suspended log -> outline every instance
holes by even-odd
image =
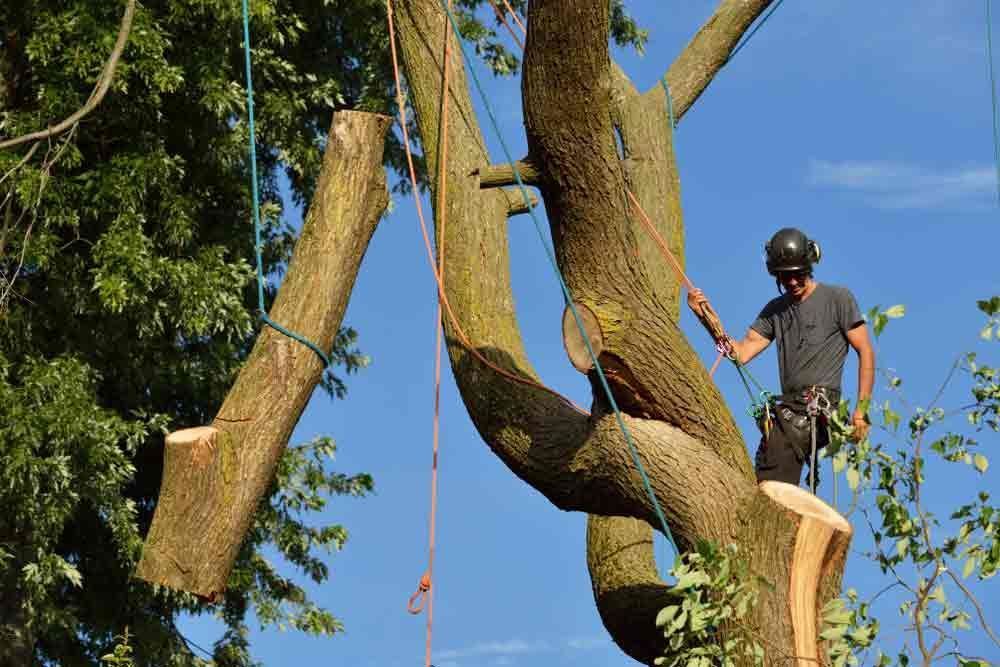
[[[135,576],[153,583],[187,591],[208,599],[216,598],[225,588],[233,564],[293,429],[324,371],[320,357],[305,346],[266,326],[211,426],[181,430],[167,437],[160,496]],[[336,113],[329,133],[322,171],[286,276],[270,314],[271,319],[315,342],[320,349],[332,349],[362,257],[388,201],[383,162],[384,142],[391,120],[381,115],[348,111]]]

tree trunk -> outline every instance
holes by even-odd
[[[821,661],[815,610],[837,592],[849,533],[836,521],[816,532],[801,505],[770,497],[757,488],[744,441],[711,379],[677,326],[678,283],[637,223],[626,193],[631,190],[658,225],[675,255],[683,256],[683,237],[678,180],[667,119],[665,94],[659,87],[641,95],[609,58],[609,7],[603,0],[533,0],[529,6],[529,31],[524,60],[523,95],[529,154],[522,162],[543,195],[559,265],[574,298],[595,316],[601,348],[599,358],[671,529],[683,551],[702,539],[738,544],[752,571],[771,581],[747,625],[764,646],[769,664]],[[447,124],[440,122],[444,43],[449,25],[438,0],[400,0],[399,21],[408,77],[430,173],[445,159],[447,228],[437,227],[447,249],[445,289],[457,322],[444,319],[453,371],[470,416],[489,447],[519,476],[561,509],[633,517],[660,528],[605,397],[595,390],[592,415],[582,415],[541,387],[525,353],[511,297],[504,197],[499,188],[513,181],[510,165],[491,165],[468,95],[460,50],[452,50]],[[651,564],[649,531],[632,520],[594,517],[590,523],[588,557],[598,608],[613,639],[631,656],[650,664],[662,643],[653,622],[667,595]],[[726,0],[667,73],[677,117],[681,117],[725,63],[734,44],[770,1]],[[449,155],[440,154],[442,126],[448,128]],[[472,350],[507,372],[503,374],[482,363]]]
[[[325,369],[314,351],[266,326],[259,336],[249,358],[211,426],[181,431],[167,438],[163,479],[156,511],[136,573],[139,578],[211,598],[224,590],[232,564],[294,427]],[[385,136],[391,122],[386,116],[346,111],[334,114],[319,182],[285,279],[270,314],[272,319],[330,351],[364,252],[389,199],[382,164]]]

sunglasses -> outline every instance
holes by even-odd
[[[798,271],[796,272],[780,272],[778,278],[783,282],[790,282],[795,281],[800,283],[804,282],[809,276],[809,272],[805,271]]]

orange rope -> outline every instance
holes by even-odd
[[[416,210],[428,259],[435,279],[438,293],[438,306],[436,314],[435,393],[435,410],[433,432],[433,448],[428,568],[422,576],[417,591],[410,597],[407,608],[410,613],[419,614],[426,604],[428,612],[427,637],[425,663],[429,667],[432,647],[433,597],[433,566],[434,554],[439,432],[442,330],[440,326],[442,310],[446,313],[463,347],[474,357],[486,366],[508,379],[540,389],[558,398],[584,416],[590,414],[559,393],[533,380],[516,375],[492,363],[476,350],[462,328],[449,303],[443,286],[444,260],[444,234],[447,215],[446,211],[447,113],[450,48],[449,31],[446,29],[442,90],[441,151],[439,167],[438,205],[440,225],[440,235],[438,240],[439,258],[436,264],[420,196],[408,132],[405,100],[403,95],[398,61],[392,5],[392,0],[386,0],[387,18],[400,124]]]
[[[519,27],[521,31],[522,35],[526,36],[526,29],[524,25],[516,12],[511,6],[508,0],[502,0],[507,10],[513,18]]]
[[[390,42],[394,59],[394,73],[397,89],[397,101],[400,111],[400,120],[403,136],[403,144],[406,152],[411,183],[416,209],[424,242],[425,249],[438,290],[439,298],[461,344],[470,354],[484,365],[500,375],[512,381],[539,389],[557,398],[580,414],[589,415],[587,411],[554,390],[529,378],[522,377],[494,364],[480,353],[474,346],[461,326],[451,307],[443,286],[443,280],[436,267],[425,217],[422,208],[406,123],[405,102],[403,98],[398,67],[398,62],[395,58],[395,41],[391,16],[391,0],[387,0],[390,20]]]
[[[630,189],[626,188],[626,192],[634,207],[639,214],[639,218],[644,227],[659,247],[661,254],[668,262],[677,274],[678,278],[689,291],[693,291],[695,286],[685,273],[679,262],[670,250],[668,245],[660,234],[639,202]],[[526,30],[517,15],[510,6],[507,0],[502,0],[521,29],[522,33],[526,35]],[[721,348],[710,370],[709,375],[713,376],[725,354]],[[498,16],[513,35],[513,30],[507,21],[505,16],[501,15],[498,10]],[[492,5],[495,0],[490,0]]]
[[[515,41],[523,51],[524,49],[524,45],[522,41],[507,21],[503,12],[497,4],[495,0],[488,0],[494,9],[497,17],[504,25]]]

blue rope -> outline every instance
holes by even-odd
[[[998,103],[996,89],[996,79],[994,69],[994,62],[992,42],[992,23],[991,0],[985,0],[986,8],[986,29],[988,65],[990,80],[990,87],[992,106],[993,139],[994,145],[994,154],[997,176],[997,191],[998,205],[1000,205],[1000,118],[998,118]]]
[[[253,92],[251,69],[251,61],[248,0],[242,0],[248,113],[249,139],[249,150],[251,173],[252,201],[252,211],[254,230],[258,308],[259,316],[263,323],[306,346],[318,355],[326,368],[332,365],[329,356],[314,343],[271,320],[265,309],[264,300],[264,283],[258,183],[255,132]]]
[[[667,105],[669,127],[671,132],[676,129],[677,125],[675,117],[672,96],[665,76],[660,79],[661,86],[663,87],[665,93]]]
[[[754,28],[743,37],[734,48],[727,58],[727,63],[733,59],[739,51],[743,49],[756,32],[762,27],[778,8],[782,4],[783,0],[777,0],[761,19]]]
[[[530,199],[515,161],[504,140],[498,123],[464,44],[456,21],[445,0],[441,0],[442,7],[448,17],[470,73],[506,159],[512,167],[517,184],[540,239],[559,282],[565,302],[569,306],[598,376],[602,387],[615,414],[618,425],[624,436],[646,492],[652,503],[663,532],[678,555],[679,551],[657,500],[630,433],[622,417],[621,412],[613,396],[602,368],[585,332],[583,324],[561,272],[553,251],[546,242],[541,224],[530,203]]]

